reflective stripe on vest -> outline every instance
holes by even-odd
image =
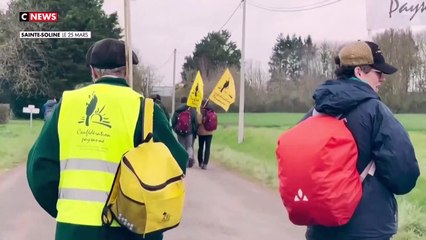
[[[90,170],[103,172],[107,172],[115,175],[118,165],[118,163],[110,162],[101,160],[85,159],[66,159],[68,160],[64,160],[60,161],[60,164],[61,172],[65,170]]]
[[[115,173],[122,155],[134,146],[133,140],[139,114],[141,96],[128,87],[103,84],[93,84],[86,87],[72,91],[65,91],[63,95],[59,114],[58,131],[60,146],[60,174],[59,193],[57,205],[58,213],[57,218],[58,222],[80,225],[101,226],[101,214],[111,188]]]
[[[82,170],[104,172],[109,173],[115,175],[118,165],[118,163],[109,162],[101,160],[85,159],[69,159],[60,161],[61,172],[68,170]],[[59,190],[59,199],[80,200],[84,201],[88,201],[99,202],[104,204],[106,202],[109,192],[105,191],[94,190],[80,189],[75,188],[71,189],[67,188],[63,188]]]
[[[103,204],[105,204],[106,201],[108,197],[109,192],[100,191],[94,190],[72,189],[69,189],[63,188],[65,189],[60,189],[59,195],[59,199],[78,200],[95,202],[99,202]]]

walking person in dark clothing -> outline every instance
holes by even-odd
[[[306,234],[306,240],[389,240],[398,230],[398,206],[394,195],[401,195],[409,193],[415,186],[420,172],[412,143],[407,132],[391,111],[381,100],[377,92],[380,86],[385,80],[385,75],[395,73],[398,69],[386,63],[379,46],[372,42],[357,41],[348,44],[343,47],[336,58],[337,69],[335,73],[336,79],[328,80],[316,89],[313,95],[315,102],[314,107],[304,118],[311,117],[316,112],[338,117],[342,114],[346,120],[346,124],[357,143],[358,151],[357,169],[360,174],[372,160],[376,168],[374,175],[368,175],[362,183],[362,197],[353,215],[347,224],[335,227],[321,226],[308,226]]]
[[[156,95],[151,95],[151,97],[154,101],[156,103],[160,106],[164,113],[168,121],[170,120],[170,115],[163,103],[161,101],[161,96],[158,94],[154,94]]]
[[[198,159],[199,167],[205,170],[207,169],[208,161],[209,163],[211,145],[213,134],[217,126],[217,118],[216,114],[213,109],[209,107],[207,100],[202,100],[202,107],[201,112],[197,115],[199,127],[197,132],[199,140]]]
[[[53,96],[49,98],[43,106],[44,120],[44,121],[48,121],[51,117],[54,110],[54,108],[57,104],[57,102],[56,97]]]
[[[172,129],[176,132],[177,136],[179,142],[186,150],[189,156],[188,167],[191,168],[194,163],[194,149],[193,147],[197,129],[198,129],[197,117],[197,113],[195,109],[187,105],[187,98],[182,96],[181,101],[181,105],[177,108],[173,114],[172,119]]]

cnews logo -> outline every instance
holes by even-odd
[[[20,22],[58,22],[58,12],[20,12],[19,14],[19,18]]]

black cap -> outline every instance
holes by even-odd
[[[392,74],[396,72],[397,70],[398,69],[391,65],[386,63],[383,55],[378,45],[373,42],[366,41],[366,42],[369,46],[372,52],[373,58],[374,63],[369,66],[371,66],[375,69],[376,69],[386,74]]]
[[[355,66],[368,65],[386,74],[391,74],[395,73],[398,69],[391,65],[386,63],[383,55],[379,47],[376,43],[367,41],[356,41],[358,42],[353,42],[346,45],[340,50],[339,55],[339,62],[338,60],[340,66]]]
[[[125,66],[126,62],[125,43],[120,40],[109,38],[104,39],[100,40],[93,44],[89,49],[86,55],[86,65],[101,69],[112,69]],[[133,64],[138,64],[139,60],[134,52],[132,52]]]

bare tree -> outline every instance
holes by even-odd
[[[256,96],[258,96],[266,94],[266,83],[268,82],[269,78],[269,74],[265,71],[262,70],[260,64],[258,63],[256,64],[252,62],[254,61],[249,61],[246,68],[246,81],[247,85],[255,90]]]
[[[8,10],[0,13],[0,67],[0,86],[8,86],[10,90],[17,96],[31,96],[48,93],[48,81],[43,81],[40,75],[43,69],[47,67],[46,55],[44,51],[47,41],[40,39],[21,39],[19,35],[21,31],[25,29],[26,23],[19,22],[17,15],[18,12],[30,9],[41,9],[44,3],[35,3],[32,1],[11,1]],[[39,30],[44,26],[41,24],[32,24],[32,30]]]
[[[389,104],[394,111],[399,112],[405,108],[406,101],[409,85],[413,70],[417,68],[419,61],[417,49],[411,30],[396,30],[392,29],[384,32],[383,34],[379,35],[375,38],[375,42],[378,42],[384,53],[387,61],[399,69],[397,73],[387,77],[380,91],[383,100]]]
[[[159,77],[156,74],[152,67],[146,65],[140,64],[139,65],[133,68],[133,73],[134,77],[133,81],[133,87],[135,91],[142,93],[146,96],[150,96],[149,95],[152,91],[153,86],[160,83],[161,81]]]
[[[332,78],[333,76],[333,69],[334,63],[333,58],[335,55],[335,53],[331,47],[330,44],[324,41],[320,44],[319,49],[317,64],[319,72],[322,75],[326,78]]]
[[[423,92],[421,93],[426,93],[426,32],[423,32],[416,35],[415,38],[418,49],[418,55],[420,60],[413,77],[414,79],[414,91]]]

